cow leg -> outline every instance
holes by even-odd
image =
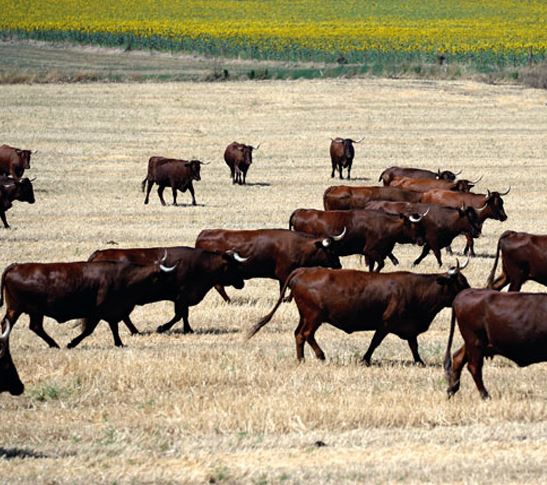
[[[434,254],[437,260],[439,267],[443,266],[442,265],[442,258],[440,249],[437,247],[433,248],[432,249]]]
[[[374,351],[381,343],[386,336],[388,332],[383,328],[378,328],[375,333],[369,346],[361,361],[363,363],[367,366],[370,366],[370,362],[372,355]]]
[[[454,353],[452,360],[452,369],[451,373],[449,377],[449,386],[447,392],[449,398],[453,396],[460,389],[460,384],[461,374],[464,366],[467,362],[467,354],[464,344],[459,350]]]
[[[466,239],[466,245],[464,249],[464,255],[467,255],[469,252],[469,255],[474,257],[476,255],[474,251],[474,242],[472,237],[468,234],[465,235]]]
[[[188,319],[188,315],[189,311],[188,306],[183,302],[178,299],[175,303],[175,316],[171,320],[164,324],[157,327],[157,333],[163,333],[170,329],[182,318],[183,320],[183,334],[194,333],[194,332],[189,323]]]
[[[177,188],[175,184],[173,182],[171,186],[173,198],[173,205],[176,206],[177,206],[177,200],[176,202],[177,194]]]
[[[5,229],[10,228],[10,227],[7,221],[5,212],[6,211],[2,210],[0,212],[0,217],[3,223]]]
[[[93,319],[86,319],[84,322],[84,328],[81,334],[72,340],[67,346],[67,348],[73,348],[77,346],[84,339],[93,333],[100,320],[95,318]]]
[[[191,182],[189,183],[188,189],[192,197],[192,205],[195,206],[197,205],[195,198],[195,195],[193,186]]]
[[[334,178],[335,177],[336,165],[335,163],[332,163],[332,169],[331,178]]]
[[[351,164],[350,166],[349,164],[348,169],[347,179],[350,180]]]
[[[482,370],[484,359],[481,348],[477,346],[478,347],[472,347],[468,349],[468,358],[469,360],[467,366],[483,399],[489,399],[490,397],[484,385],[482,377]]]
[[[132,335],[140,335],[140,334],[139,330],[135,327],[130,318],[128,314],[123,320],[124,323]]]
[[[145,198],[144,203],[145,205],[149,203],[149,195],[154,184],[154,182],[149,179],[147,179],[147,185]]]
[[[59,348],[59,346],[45,331],[43,327],[43,315],[39,314],[30,314],[30,329],[41,338],[48,344],[50,348]]]
[[[513,279],[510,283],[508,290],[508,291],[512,292],[513,291],[520,291],[521,287],[522,287],[523,281],[520,279]]]
[[[397,265],[399,264],[399,260],[394,256],[392,252],[391,251],[388,255],[388,256],[391,261],[393,265]]]
[[[121,340],[119,333],[119,323],[118,321],[114,321],[112,322],[108,322],[110,328],[114,339],[114,343],[116,347],[124,347],[124,345],[122,341]]]
[[[377,262],[377,266],[375,270],[375,272],[379,273],[384,267],[385,265],[385,261],[386,260],[382,259],[378,261]]]
[[[407,341],[413,356],[415,364],[420,365],[418,366],[424,367],[426,366],[422,359],[421,358],[418,351],[418,345],[417,338],[415,335],[414,337],[408,338]]]
[[[427,242],[426,242],[423,247],[422,252],[418,258],[413,262],[413,266],[417,266],[428,254],[431,249],[431,248]]]
[[[165,186],[163,185],[159,185],[158,188],[158,195],[160,199],[162,205],[164,206],[166,205],[165,201],[163,197],[163,192],[165,188]]]
[[[301,362],[304,361],[304,351],[305,337],[301,333],[302,328],[304,325],[304,319],[301,315],[300,318],[299,323],[294,333],[295,337],[296,348],[297,360]]]
[[[339,173],[339,177],[342,181],[343,179],[342,170],[342,166],[340,163],[338,166]]]
[[[217,292],[218,292],[225,302],[230,303],[231,301],[230,297],[227,294],[224,287],[220,285],[215,285],[214,287]]]
[[[325,355],[323,351],[319,346],[315,339],[315,333],[319,326],[315,326],[310,330],[304,331],[304,337],[308,343],[313,349],[316,356],[319,360],[325,360]]]

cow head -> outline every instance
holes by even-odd
[[[441,171],[439,168],[436,177],[438,179],[446,180],[452,182],[456,179],[457,175],[461,174],[461,171],[457,173],[454,173],[450,171],[444,170],[446,171]]]
[[[490,217],[496,220],[503,221],[507,220],[507,215],[505,212],[503,199],[500,197],[506,195],[510,192],[511,188],[510,186],[506,191],[501,193],[497,192],[493,192],[487,191],[487,195],[485,197],[485,203],[483,207],[477,209],[480,213],[488,207]]]
[[[414,214],[407,216],[401,213],[398,214],[403,221],[403,240],[416,243],[417,245],[422,246],[426,241],[426,227],[423,219],[431,209],[427,209],[425,213],[421,214]]]
[[[218,283],[224,286],[232,286],[237,289],[242,289],[245,285],[242,273],[242,265],[250,258],[244,258],[238,254],[235,250],[228,250],[222,254],[223,264]]]
[[[190,172],[190,177],[192,180],[199,181],[201,180],[200,172],[200,168],[203,163],[201,161],[197,160],[191,160],[187,162],[186,161],[185,166],[189,168]]]
[[[252,158],[253,150],[257,150],[260,146],[260,144],[255,147],[254,147],[250,145],[245,145],[241,144],[240,146],[240,150],[242,154],[243,158],[243,163],[248,166],[252,165]]]
[[[476,210],[472,207],[467,207],[463,204],[461,208],[458,209],[458,213],[459,217],[467,221],[469,228],[469,233],[473,238],[477,238],[481,235],[482,227],[482,222],[479,217]]]
[[[11,330],[10,320],[4,319],[5,328],[0,335],[0,392],[8,392],[13,395],[18,395],[22,394],[24,390],[24,386],[19,377],[18,373],[12,360],[9,348],[9,337]]]
[[[17,189],[15,195],[15,199],[32,204],[35,203],[35,199],[34,194],[32,182],[29,178],[24,178],[16,181],[15,182]]]
[[[340,261],[335,249],[335,245],[344,237],[346,230],[344,227],[343,232],[337,236],[333,236],[314,240],[315,251],[313,257],[315,265],[329,268],[338,269],[342,268]]]
[[[30,160],[32,152],[30,150],[26,150],[16,149],[15,151],[20,161],[23,165],[24,170],[25,169],[30,169]]]
[[[436,279],[437,283],[441,286],[442,292],[441,298],[444,306],[448,306],[452,304],[453,299],[457,296],[458,293],[471,287],[462,272],[462,270],[466,268],[469,263],[469,256],[467,260],[461,267],[458,259],[456,259],[456,265],[451,267],[445,274],[438,275]]]

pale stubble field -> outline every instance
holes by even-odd
[[[0,396],[0,452],[13,457],[1,459],[0,482],[11,483],[179,483],[383,483],[387,482],[516,483],[547,483],[547,365],[520,369],[502,357],[486,363],[484,375],[493,400],[482,403],[468,372],[464,370],[461,393],[448,402],[441,366],[448,334],[449,310],[444,310],[418,342],[427,368],[414,367],[407,344],[391,334],[377,350],[370,369],[358,364],[373,334],[348,335],[325,324],[316,336],[327,356],[327,363],[317,362],[307,346],[305,364],[296,364],[293,332],[298,321],[295,303],[283,304],[273,321],[251,340],[245,341],[245,331],[270,310],[279,295],[277,282],[255,279],[239,291],[227,288],[234,301],[227,306],[214,291],[189,312],[195,335],[181,335],[179,324],[171,334],[156,335],[153,330],[172,316],[172,303],[137,308],[132,318],[145,335],[133,338],[122,328],[125,349],[114,349],[109,327],[102,322],[93,336],[75,350],[53,350],[29,330],[27,316],[21,317],[12,334],[11,351],[27,390],[22,397]],[[465,273],[472,286],[484,286],[498,237],[506,228],[547,234],[547,125],[545,92],[510,86],[491,86],[467,82],[338,80],[210,84],[109,84],[0,87],[0,142],[37,150],[29,176],[35,176],[36,205],[16,203],[7,215],[13,229],[2,231],[1,268],[13,262],[85,260],[94,250],[114,241],[121,247],[192,244],[202,228],[287,227],[288,216],[297,207],[322,208],[323,189],[340,180],[330,178],[329,136],[366,137],[357,150],[351,184],[375,184],[381,171],[392,164],[463,170],[462,177],[484,176],[479,191],[512,189],[506,200],[507,222],[488,221],[475,247],[481,257],[473,259]],[[149,156],[158,154],[211,162],[202,168],[202,181],[195,184],[198,207],[191,207],[189,194],[179,194],[179,207],[161,207],[155,190],[147,207],[140,189]],[[249,171],[247,187],[232,187],[222,156],[225,145],[235,140],[261,146]],[[46,320],[45,329],[63,346],[80,331],[73,325]],[[420,248],[399,245],[394,251],[407,271]],[[432,255],[416,271],[439,271]],[[360,268],[359,258],[344,258],[343,267]],[[527,283],[527,291],[545,291],[539,285]],[[463,237],[454,246],[461,251]]]

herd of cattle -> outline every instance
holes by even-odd
[[[445,360],[449,396],[458,390],[462,369],[466,362],[482,397],[489,397],[482,380],[483,358],[500,354],[523,366],[547,360],[547,294],[517,293],[527,279],[547,285],[547,236],[505,231],[499,240],[494,264],[485,289],[472,289],[462,272],[474,254],[473,239],[479,237],[485,219],[506,220],[503,198],[510,190],[477,194],[470,192],[478,181],[458,180],[453,172],[391,167],[379,176],[382,187],[330,186],[323,195],[324,210],[298,209],[291,214],[287,229],[230,230],[207,229],[200,232],[193,247],[162,247],[139,249],[111,249],[95,251],[86,262],[11,264],[3,272],[0,284],[0,306],[7,305],[0,329],[0,390],[17,395],[25,390],[9,353],[9,332],[22,314],[29,314],[30,328],[51,347],[59,346],[42,328],[45,315],[59,322],[82,318],[82,332],[67,345],[72,349],[93,332],[101,319],[109,324],[116,346],[123,346],[117,327],[122,320],[132,334],[139,332],[129,317],[135,306],[161,301],[174,302],[174,317],[157,328],[157,332],[165,332],[182,319],[184,333],[193,332],[189,322],[189,307],[199,304],[212,287],[229,303],[225,287],[243,288],[245,279],[268,278],[279,281],[280,296],[271,312],[251,328],[249,338],[270,321],[283,301],[295,299],[300,318],[295,334],[297,359],[303,359],[306,341],[320,360],[326,357],[314,337],[321,324],[326,322],[348,333],[359,331],[375,331],[362,361],[369,365],[374,351],[389,332],[408,342],[415,363],[424,365],[418,350],[417,336],[426,331],[441,309],[452,306],[452,317]],[[423,248],[413,265],[417,265],[432,251],[441,266],[441,248],[451,252],[451,243],[459,234],[467,238],[465,265],[457,264],[444,273],[426,274],[403,272],[380,273],[388,257],[395,266],[399,262],[393,253],[396,244],[415,244]],[[199,181],[201,162],[152,157],[141,189],[147,189],[145,205],[154,182],[159,185],[158,194],[163,205],[163,188],[171,186],[175,205],[177,191],[189,190],[196,205],[192,181]],[[34,201],[31,181],[21,176],[30,166],[30,151],[0,146],[0,196],[4,213],[12,199]],[[255,147],[234,142],[227,147],[224,155],[233,183],[244,184]],[[351,139],[335,138],[331,145],[332,176],[346,168],[349,180],[354,151]],[[340,257],[355,254],[364,256],[369,272],[342,269]],[[452,357],[451,350],[456,320],[465,343]],[[501,253],[502,275],[494,278]],[[498,292],[509,284],[509,293]]]

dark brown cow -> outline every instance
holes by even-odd
[[[403,202],[373,201],[366,204],[366,208],[382,210],[394,214],[402,213],[407,215],[418,214],[424,215],[423,222],[425,229],[425,242],[421,255],[412,263],[417,266],[432,250],[440,267],[442,264],[441,249],[450,246],[455,237],[462,234],[477,238],[481,235],[482,224],[475,209],[470,207],[454,208],[425,204],[420,204]]]
[[[224,153],[224,160],[229,167],[233,185],[237,183],[241,185],[246,183],[246,174],[252,162],[252,156],[253,150],[258,150],[260,143],[256,148],[252,146],[239,143],[235,141],[228,145]]]
[[[10,175],[15,178],[21,178],[25,169],[30,169],[30,162],[32,151],[30,150],[24,150],[6,145],[5,144],[0,146],[0,174]]]
[[[406,243],[422,245],[425,240],[425,230],[421,220],[421,216],[413,214],[408,217],[402,214],[392,215],[380,210],[323,211],[311,209],[296,209],[290,217],[289,228],[319,237],[325,237],[331,234],[343,233],[335,249],[336,253],[340,256],[345,256],[355,254],[364,254],[369,270],[373,272],[375,263],[378,265],[375,271],[379,272],[384,266],[384,259],[389,256],[395,266],[399,261],[393,256],[392,252],[396,243]]]
[[[2,324],[0,324],[0,393],[4,392],[8,392],[13,395],[21,395],[24,391],[24,386],[19,377],[18,373],[11,356],[9,346],[9,338],[11,330],[11,323],[6,319],[3,324],[5,327],[2,331]]]
[[[217,285],[231,286],[241,290],[245,285],[240,273],[240,263],[246,261],[234,252],[217,253],[183,246],[169,247],[125,249],[109,249],[96,251],[90,256],[89,261],[113,261],[145,265],[151,264],[164,254],[168,255],[164,263],[168,266],[176,264],[177,267],[173,281],[166,280],[161,284],[157,284],[138,301],[137,306],[165,300],[174,302],[175,316],[168,322],[157,327],[157,332],[163,332],[169,329],[183,318],[183,333],[194,333],[188,321],[189,307],[200,303],[212,287]],[[127,314],[123,320],[132,334],[138,334],[137,330]]]
[[[489,395],[483,383],[482,372],[484,357],[503,356],[511,360],[521,367],[547,361],[547,294],[509,292],[501,293],[494,290],[470,289],[458,294],[452,305],[452,318],[444,365],[449,386],[447,391],[449,398],[459,390],[461,373],[466,363],[482,398],[487,399]],[[456,319],[465,344],[450,358],[455,325]]]
[[[519,291],[526,280],[532,280],[547,286],[547,235],[536,235],[523,232],[505,231],[500,237],[498,241],[495,261],[487,282],[487,287],[498,290],[509,284],[509,291]],[[494,281],[495,274],[498,262],[500,250],[502,254],[502,274]]]
[[[421,202],[422,192],[407,190],[391,187],[384,187],[366,186],[362,187],[340,186],[331,186],[324,191],[323,200],[324,210],[338,210],[363,209],[366,203],[375,200],[382,200],[412,202]]]
[[[12,201],[16,200],[29,203],[34,204],[35,200],[32,182],[31,180],[27,178],[17,179],[5,176],[0,176],[0,216],[5,228],[9,228],[5,213],[12,205]]]
[[[338,169],[340,179],[343,179],[342,172],[343,168],[347,168],[347,179],[350,180],[350,174],[355,153],[353,143],[358,144],[365,138],[355,141],[349,138],[344,138],[338,137],[334,139],[331,139],[330,150],[330,154],[332,166],[332,172],[331,177],[334,177],[336,169]]]
[[[332,247],[337,243],[333,237],[314,237],[303,233],[282,229],[236,230],[215,229],[201,231],[196,240],[195,247],[204,249],[221,252],[233,249],[248,260],[241,264],[243,279],[260,278],[267,278],[279,281],[280,290],[289,274],[296,268],[317,266],[337,268],[342,268],[338,257]]]
[[[434,172],[429,170],[413,168],[398,167],[391,167],[383,171],[378,180],[379,181],[383,181],[384,185],[389,185],[393,177],[400,176],[414,178],[441,179],[453,182],[461,172],[455,173],[448,171],[440,171]]]
[[[166,205],[163,196],[164,187],[171,187],[173,196],[173,205],[177,206],[177,189],[184,193],[188,189],[192,197],[192,205],[196,205],[194,190],[192,182],[201,180],[200,171],[201,166],[206,164],[198,160],[190,160],[190,161],[153,156],[149,160],[147,177],[142,181],[142,189],[144,192],[146,182],[148,182],[144,204],[148,204],[149,200],[149,195],[154,183],[158,184],[158,194],[162,205]]]
[[[146,296],[156,284],[162,284],[164,277],[173,280],[172,272],[176,267],[168,268],[157,262],[144,266],[127,263],[107,262],[76,262],[72,263],[35,263],[13,264],[7,267],[2,274],[0,290],[0,307],[6,300],[6,317],[14,326],[20,315],[26,312],[30,317],[30,328],[51,347],[59,346],[43,329],[43,316],[50,317],[61,323],[78,318],[84,319],[82,333],[68,344],[69,348],[75,347],[86,337],[92,333],[100,320],[105,320],[109,324],[116,346],[123,346],[118,331],[118,323],[133,310],[134,306]]]
[[[456,181],[449,181],[442,179],[425,179],[397,176],[392,178],[388,186],[417,191],[420,192],[425,192],[436,189],[447,190],[462,192],[469,192],[481,179],[481,177],[475,181],[471,181],[463,179]]]
[[[421,202],[428,204],[435,204],[443,206],[458,208],[463,206],[476,208],[481,224],[487,219],[494,219],[502,222],[508,219],[504,209],[504,203],[501,196],[507,195],[510,191],[510,187],[504,192],[493,192],[487,191],[487,194],[475,194],[441,190],[432,190],[424,193]],[[467,234],[467,243],[463,253],[475,256],[473,239]]]
[[[348,333],[359,331],[376,331],[362,361],[369,366],[373,352],[380,344],[387,334],[392,333],[407,341],[411,350],[415,363],[424,365],[418,351],[417,336],[426,331],[435,317],[442,308],[450,306],[455,296],[464,289],[469,288],[469,284],[461,272],[459,265],[442,274],[417,274],[406,272],[380,273],[372,273],[353,270],[333,270],[317,268],[295,270],[288,278],[278,301],[270,313],[252,327],[249,333],[250,338],[271,320],[281,302],[287,287],[291,289],[301,317],[295,332],[297,360],[304,359],[304,345],[307,341],[319,359],[325,359],[325,355],[315,340],[314,335],[321,324],[326,322]]]

